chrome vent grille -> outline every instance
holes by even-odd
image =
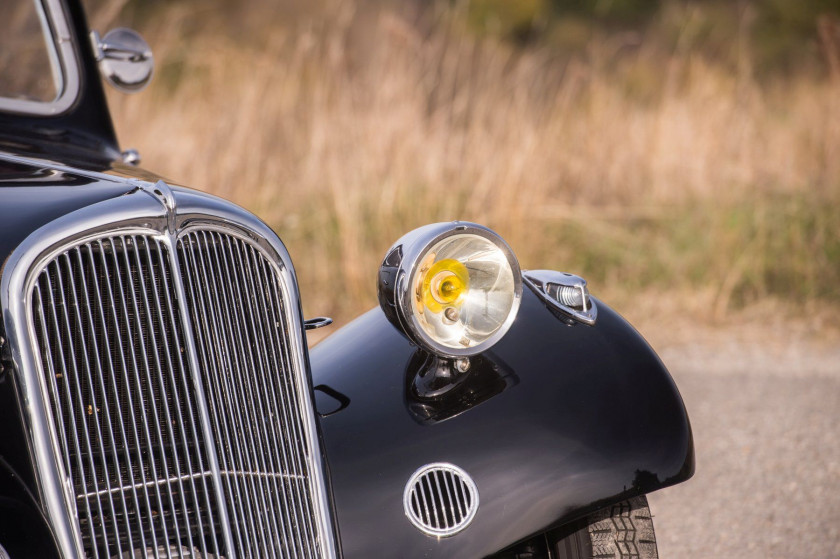
[[[411,522],[424,533],[438,537],[451,536],[465,529],[472,521],[478,509],[479,497],[475,483],[465,471],[455,465],[447,463],[434,463],[422,467],[413,474],[406,485],[404,496],[404,506],[405,512]]]
[[[47,404],[51,409],[59,461],[68,478],[68,504],[85,556],[94,558],[129,557],[320,557],[324,549],[323,508],[316,504],[319,478],[312,468],[315,441],[307,424],[306,385],[294,353],[287,304],[288,295],[276,264],[256,245],[238,234],[209,226],[189,230],[177,239],[141,231],[106,235],[62,248],[40,267],[30,286],[30,316]]]

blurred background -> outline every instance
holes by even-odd
[[[261,215],[286,241],[301,277],[306,315],[327,314],[343,322],[375,304],[374,273],[387,248],[406,231],[428,222],[461,219],[487,224],[509,241],[525,268],[556,268],[585,276],[594,292],[633,318],[663,313],[705,322],[725,321],[758,306],[769,316],[788,313],[817,320],[814,330],[840,325],[835,306],[840,300],[840,6],[836,0],[765,0],[760,2],[648,0],[476,0],[448,2],[406,0],[171,0],[89,1],[91,26],[102,31],[119,24],[138,29],[154,48],[157,74],[148,90],[132,98],[113,92],[110,101],[122,144],[140,149],[145,165],[173,180],[227,197]]]
[[[553,268],[586,276],[593,293],[613,305],[646,335],[672,370],[686,398],[697,436],[698,476],[688,484],[651,496],[663,557],[840,557],[840,281],[840,3],[836,0],[451,0],[248,0],[88,0],[91,27],[102,32],[120,24],[138,29],[153,47],[157,73],[149,89],[134,97],[108,92],[122,146],[140,149],[144,165],[174,181],[213,192],[253,210],[278,232],[290,250],[298,272],[306,316],[330,315],[341,325],[376,304],[375,273],[386,250],[403,233],[428,222],[463,219],[492,226],[512,245],[524,268]]]

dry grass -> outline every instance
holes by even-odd
[[[123,144],[141,149],[145,165],[176,181],[216,193],[254,210],[279,232],[294,256],[308,315],[329,314],[344,320],[375,303],[374,272],[387,247],[409,229],[431,221],[463,219],[481,222],[498,230],[517,251],[524,268],[553,267],[588,275],[596,293],[610,298],[621,308],[632,308],[637,291],[673,293],[694,316],[721,319],[734,309],[768,297],[814,306],[840,301],[840,78],[795,78],[762,85],[753,79],[747,54],[735,73],[679,48],[668,56],[653,45],[636,46],[628,56],[618,37],[594,42],[587,56],[562,64],[540,48],[520,49],[466,33],[453,17],[430,18],[349,1],[328,0],[287,22],[292,6],[278,14],[259,4],[246,16],[216,13],[202,4],[156,5],[156,14],[137,25],[155,49],[159,71],[152,86],[138,97],[111,96],[112,109]],[[201,27],[193,25],[200,9]]]

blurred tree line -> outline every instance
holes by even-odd
[[[431,0],[349,0],[354,7],[392,6],[411,7],[418,15],[432,11],[458,16],[474,34],[492,36],[518,45],[549,49],[559,59],[585,55],[595,46],[613,45],[615,58],[630,56],[640,48],[664,54],[700,54],[713,61],[742,69],[746,57],[754,78],[763,79],[804,72],[822,76],[840,73],[840,0]],[[249,30],[266,26],[262,19],[268,14],[277,14],[277,21],[293,23],[313,14],[330,14],[337,4],[328,0],[246,0],[242,3],[216,0],[83,0],[93,13],[119,11],[131,21],[152,17],[170,4],[189,6],[199,14],[210,10],[225,11],[228,25]],[[203,17],[192,19],[194,27],[181,30],[187,34],[202,27]],[[249,14],[253,14],[258,21],[249,21]]]
[[[755,75],[760,78],[802,71],[824,73],[828,71],[840,45],[840,0],[542,0],[468,0],[465,9],[470,26],[478,33],[495,35],[514,42],[541,45],[569,56],[584,53],[593,42],[607,35],[622,37],[626,47],[643,46],[662,49],[668,52],[696,52],[720,62],[735,65],[747,53]]]

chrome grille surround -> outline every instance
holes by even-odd
[[[463,469],[450,463],[439,462],[425,465],[414,472],[406,484],[403,497],[403,502],[405,514],[415,527],[427,535],[438,537],[452,536],[466,529],[476,515],[479,505],[479,496],[477,488],[473,480]]]
[[[269,228],[237,207],[201,193],[178,191],[179,212],[175,210],[176,195],[164,184],[127,179],[136,188],[127,195],[89,206],[49,223],[28,237],[7,260],[0,283],[6,333],[12,348],[21,405],[30,440],[31,457],[37,469],[39,492],[64,557],[85,558],[85,522],[93,539],[136,529],[136,536],[127,540],[140,546],[116,543],[111,547],[126,557],[245,557],[264,556],[335,557],[335,547],[313,407],[306,377],[305,348],[296,281],[287,251]],[[50,321],[61,326],[61,320],[34,316],[34,309],[64,309],[62,300],[46,306],[45,277],[57,277],[48,267],[73,266],[73,260],[83,263],[74,276],[92,284],[71,291],[79,298],[96,295],[96,289],[109,290],[102,276],[84,276],[84,267],[129,238],[142,240],[146,258],[151,256],[170,271],[154,277],[171,285],[154,301],[140,303],[158,324],[167,315],[174,330],[161,339],[171,340],[171,347],[158,348],[157,355],[181,363],[188,375],[177,376],[180,365],[155,366],[145,382],[177,392],[175,399],[188,402],[177,405],[163,397],[160,411],[151,410],[152,429],[111,422],[94,422],[93,429],[75,430],[71,444],[61,419],[61,399],[54,397],[58,384],[48,381],[61,366],[41,357],[68,354],[38,350]],[[202,367],[178,254],[179,239],[189,231],[205,230],[237,240],[264,274],[263,289],[273,284],[273,297],[283,297],[275,312],[285,335],[283,370],[292,375],[281,375],[289,402],[275,400],[275,410],[286,414],[287,423],[273,425],[276,442],[283,427],[302,445],[297,450],[283,447],[283,452],[297,453],[296,471],[284,471],[286,463],[269,449],[268,438],[248,440],[254,446],[241,448],[254,462],[248,470],[231,460],[231,450],[214,429],[206,386],[207,371]],[[228,513],[232,480],[245,479],[252,489],[248,505],[272,521],[246,529]],[[99,362],[73,377],[87,381],[89,388],[118,392],[116,383],[107,384],[114,371],[138,371]],[[91,440],[97,440],[86,458],[98,454],[104,467],[81,485],[88,489],[77,492],[85,467],[78,468],[80,454],[61,449],[88,447]],[[99,292],[103,299],[75,307],[75,322],[86,313],[93,322],[119,299]],[[148,447],[146,457],[113,448],[131,435]],[[168,453],[174,464],[152,457],[165,438],[185,444]],[[80,420],[101,413],[77,398],[72,416]],[[286,482],[294,485],[295,508],[287,505],[282,492],[273,489]],[[140,505],[148,498],[161,501],[159,528],[152,527],[154,506]],[[114,176],[67,169],[75,173],[115,182]],[[173,503],[188,501],[197,506],[193,516]],[[132,403],[131,411],[149,411],[151,404]],[[110,352],[114,356],[135,345],[111,339],[124,350]],[[271,433],[268,420],[250,426]],[[268,380],[267,363],[263,361],[262,381]],[[121,302],[141,300],[123,293]],[[104,410],[106,418],[115,419],[114,410]],[[162,470],[143,479],[160,463]],[[125,456],[136,459],[137,464],[125,463]],[[128,491],[129,499],[113,498]],[[198,522],[197,529],[180,526]],[[163,535],[167,525],[175,535]],[[164,516],[167,501],[172,515]],[[290,539],[305,532],[308,538]],[[126,403],[117,396],[117,408]],[[94,550],[93,556],[109,556]]]

